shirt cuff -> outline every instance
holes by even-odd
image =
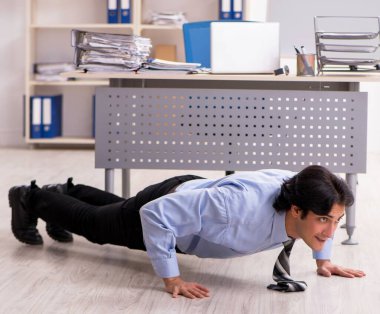
[[[313,251],[313,258],[319,260],[331,260],[332,250],[333,239],[331,238],[329,238],[326,242],[322,250],[318,251]]]
[[[172,257],[163,259],[152,259],[151,262],[153,266],[155,272],[159,277],[164,278],[176,277],[180,275],[177,259],[176,254],[173,254]]]

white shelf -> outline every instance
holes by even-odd
[[[28,139],[25,141],[30,144],[50,144],[65,145],[69,144],[80,145],[93,145],[95,144],[95,140],[94,138],[64,137],[58,137],[54,138],[50,138]]]
[[[62,144],[66,145],[89,144],[94,145],[94,139],[84,138],[90,134],[92,105],[95,87],[109,85],[109,79],[104,77],[98,78],[88,76],[74,80],[54,82],[44,81],[36,81],[33,72],[33,67],[36,62],[66,62],[73,59],[75,49],[71,47],[69,32],[73,29],[114,33],[122,33],[146,36],[151,38],[153,45],[163,44],[176,46],[177,60],[184,61],[184,50],[182,36],[182,26],[172,25],[158,25],[146,24],[150,17],[150,12],[157,11],[183,11],[187,13],[186,17],[190,21],[215,19],[217,16],[218,0],[204,0],[201,5],[195,6],[191,0],[131,0],[131,23],[125,24],[121,23],[113,24],[107,24],[107,0],[53,0],[28,0],[24,2],[26,6],[25,83],[25,117],[30,117],[30,97],[37,94],[63,94],[63,101],[64,113],[63,134],[69,130],[71,135],[78,135],[78,138],[68,137],[49,139],[30,139],[30,121],[26,118],[24,127],[26,135],[25,142],[29,144]],[[153,47],[152,56],[156,53]]]
[[[84,80],[79,80],[59,81],[54,81],[50,82],[46,81],[37,81],[33,80],[28,83],[32,86],[108,86],[109,84],[109,80],[86,80],[82,79]]]
[[[33,145],[74,145],[94,146],[95,140],[90,138],[92,123],[92,108],[94,88],[98,86],[109,86],[109,79],[79,79],[64,81],[36,81],[33,72],[33,67],[36,62],[59,62],[73,59],[74,49],[70,45],[70,37],[62,32],[68,33],[73,29],[92,30],[102,32],[135,34],[135,21],[127,24],[107,24],[106,0],[99,0],[99,4],[93,6],[93,0],[83,0],[79,2],[72,0],[27,0],[26,5],[26,45],[25,62],[26,66],[25,77],[25,116],[30,117],[30,96],[38,94],[63,94],[63,134],[70,132],[70,136],[59,137],[50,139],[30,139],[30,120],[25,118],[25,143]]]
[[[182,25],[160,25],[146,24],[142,24],[141,27],[142,30],[146,29],[153,30],[182,30]]]
[[[80,23],[76,24],[34,24],[30,25],[30,28],[35,29],[133,29],[134,26],[131,24],[120,24],[122,23],[114,24],[83,24]]]

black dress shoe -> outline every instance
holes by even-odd
[[[66,194],[68,193],[68,189],[74,186],[72,177],[67,178],[67,182],[63,184],[56,184],[44,185],[42,188],[42,190],[46,190],[52,192],[64,194]]]
[[[46,229],[47,233],[51,238],[55,240],[55,241],[68,243],[69,242],[73,242],[73,238],[72,233],[71,233],[68,231],[57,225],[49,223],[46,223]]]
[[[10,189],[8,194],[9,204],[12,210],[11,227],[13,233],[16,238],[21,242],[32,245],[39,245],[43,244],[43,240],[36,227],[37,223],[38,217],[34,215],[25,207],[25,196],[31,189],[36,188],[35,181],[32,181],[31,186],[15,186]]]
[[[55,224],[49,223],[47,221],[46,226],[46,230],[48,235],[55,241],[68,243],[69,242],[73,242],[73,238],[72,233],[71,233],[63,228]],[[52,184],[43,186],[42,189],[50,192],[63,194],[67,194],[69,188],[74,186],[73,182],[72,184],[73,179],[74,178],[70,177],[65,184]]]

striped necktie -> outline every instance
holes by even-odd
[[[296,281],[292,279],[290,275],[289,258],[292,248],[295,242],[295,239],[291,239],[283,243],[284,248],[280,253],[274,266],[273,273],[273,278],[278,284],[271,284],[266,288],[273,290],[284,292],[294,292],[303,291],[307,289],[307,284],[303,281]]]

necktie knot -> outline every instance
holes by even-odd
[[[304,291],[308,285],[303,281],[294,281],[290,275],[290,271],[289,258],[291,251],[295,242],[295,239],[291,239],[283,242],[284,248],[280,253],[278,257],[274,266],[273,273],[273,278],[278,284],[272,284],[267,287],[269,289],[284,292],[291,292]]]
[[[295,242],[295,239],[290,239],[288,240],[284,242],[283,242],[285,253],[287,254],[288,258],[289,258],[291,251]]]

